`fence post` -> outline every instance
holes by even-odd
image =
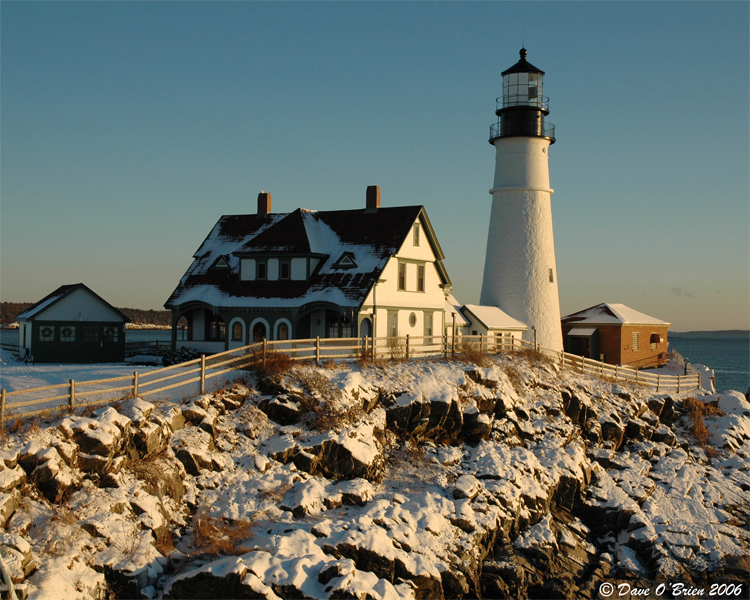
[[[73,379],[69,379],[69,408],[72,415],[74,413],[75,395],[75,384]]]
[[[406,360],[409,360],[410,342],[410,335],[406,333],[406,345],[405,356]]]
[[[315,360],[317,365],[321,364],[320,363],[320,337],[316,335],[316,356]]]
[[[263,339],[262,360],[262,366],[264,370],[266,367],[267,344],[267,339],[265,338]]]
[[[480,353],[481,355],[484,351],[485,345],[485,334],[480,334],[479,347]]]
[[[447,361],[448,349],[448,339],[447,332],[444,332],[443,337],[443,341],[444,357]]]
[[[363,353],[362,355],[364,360],[366,360],[369,354],[369,350],[368,345],[369,336],[365,336],[363,342],[364,340],[364,348]]]
[[[565,366],[565,354],[564,350],[562,351],[561,352],[561,370],[564,370]]]
[[[618,370],[618,365],[615,365],[615,382],[619,381],[618,380],[619,375]]]
[[[635,373],[635,380],[636,386],[638,383],[638,371],[636,368]]]
[[[659,393],[660,381],[660,374],[657,373],[657,381],[656,392]]]
[[[137,397],[138,393],[138,373],[136,370],[133,374],[133,392],[132,392],[134,397]]]
[[[0,434],[4,439],[5,433],[5,413],[6,393],[6,389],[0,389]]]
[[[201,361],[200,384],[200,394],[205,394],[205,354],[201,354]]]
[[[680,387],[681,377],[679,374],[677,377],[677,393],[680,393]]]
[[[581,356],[581,373],[585,373],[585,360],[584,356]]]

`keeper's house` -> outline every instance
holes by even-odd
[[[611,304],[603,303],[561,318],[564,346],[565,351],[611,364],[639,368],[660,366],[665,363],[668,344],[668,329],[670,324],[630,308],[622,304]]]
[[[19,324],[19,358],[23,359],[25,355],[33,356],[35,362],[80,363],[123,362],[125,353],[125,324],[130,320],[82,283],[63,285],[16,317]]]
[[[442,336],[445,328],[445,297],[452,285],[442,262],[444,256],[423,206],[381,208],[379,186],[368,186],[365,207],[357,210],[319,211],[299,209],[287,214],[272,214],[270,193],[259,193],[257,214],[222,216],[194,255],[193,262],[164,306],[172,312],[174,347],[191,346],[204,353],[218,352],[259,341],[322,338],[348,338],[366,336]],[[186,327],[187,339],[178,339],[178,328]]]

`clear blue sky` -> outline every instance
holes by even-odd
[[[192,255],[221,214],[255,213],[257,192],[271,191],[274,213],[306,208],[325,210],[364,206],[366,185],[381,185],[383,205],[424,204],[447,257],[446,264],[460,302],[478,302],[484,260],[494,167],[494,149],[487,142],[503,71],[516,62],[523,39],[531,62],[546,72],[545,88],[558,141],[549,151],[561,308],[564,315],[601,302],[619,302],[672,323],[674,330],[748,328],[750,316],[749,4],[745,2],[300,3],[0,2],[2,34],[0,82],[0,299],[7,301],[36,301],[61,284],[83,282],[116,306],[160,309],[192,260]]]

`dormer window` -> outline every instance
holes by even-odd
[[[355,268],[358,266],[354,260],[354,254],[350,252],[344,252],[339,258],[332,266],[332,268],[341,269],[348,269]]]
[[[419,223],[415,223],[413,229],[413,245],[415,246],[419,246],[420,244],[420,227]]]
[[[284,280],[289,280],[291,272],[291,260],[280,260],[279,265],[279,279]]]

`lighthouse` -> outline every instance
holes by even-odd
[[[549,146],[555,142],[554,126],[544,121],[548,113],[548,98],[543,96],[543,72],[526,61],[527,50],[521,48],[519,61],[503,73],[503,94],[497,101],[497,122],[490,126],[490,143],[496,147],[496,157],[491,212],[481,298],[481,305],[498,307],[512,317],[528,324],[523,339],[559,351],[563,349],[553,231],[548,160]]]

